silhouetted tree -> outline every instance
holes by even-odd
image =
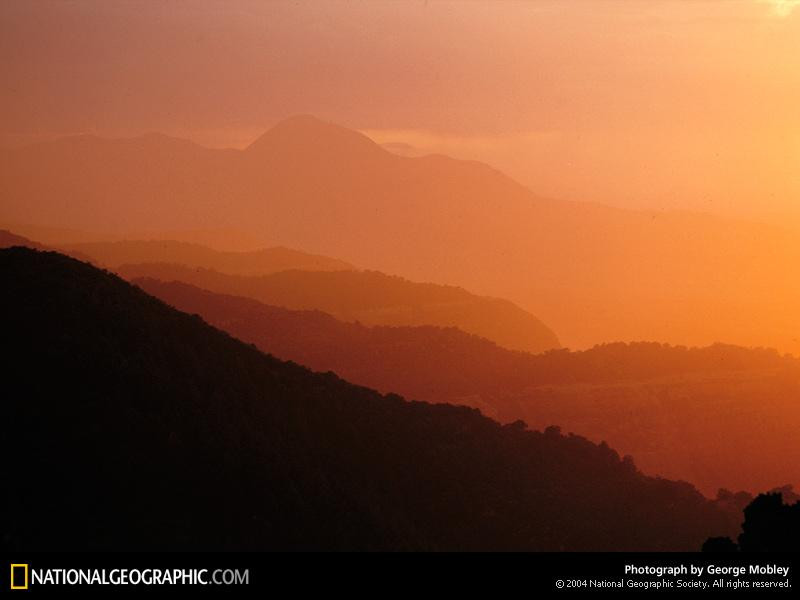
[[[784,504],[782,493],[760,494],[745,510],[745,520],[742,527],[742,532],[738,538],[740,550],[747,552],[796,552],[800,547],[800,503]]]
[[[742,532],[738,537],[738,545],[726,537],[711,537],[703,544],[702,551],[707,552],[730,552],[738,550],[744,552],[796,552],[800,546],[800,502],[796,501],[792,504],[784,504],[782,492],[770,492],[756,497],[744,510],[744,521],[742,525]],[[786,487],[790,492],[792,487]]]

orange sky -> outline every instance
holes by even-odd
[[[77,132],[124,136],[157,130],[216,146],[242,146],[280,119],[295,113],[311,113],[367,132],[379,142],[407,142],[419,152],[439,152],[491,162],[543,195],[649,208],[674,208],[763,216],[800,213],[800,7],[792,0],[543,0],[532,2],[128,2],[46,3],[6,0],[0,6],[0,70],[4,84],[0,99],[0,138],[7,144]]]

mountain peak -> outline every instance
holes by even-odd
[[[246,151],[253,153],[276,152],[294,152],[306,154],[316,152],[341,152],[365,154],[374,153],[386,153],[381,147],[366,136],[354,130],[322,120],[314,116],[304,114],[290,117],[278,123],[248,146]]]

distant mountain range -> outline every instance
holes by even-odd
[[[0,248],[8,248],[17,246],[40,250],[56,250],[52,246],[46,245],[4,229],[0,229]],[[92,259],[76,250],[63,252],[81,261],[90,262]]]
[[[70,244],[60,247],[67,252],[77,252],[89,256],[99,264],[107,268],[113,269],[125,264],[136,263],[161,262],[176,263],[192,268],[212,269],[228,274],[252,276],[269,274],[291,269],[317,271],[329,271],[352,270],[354,266],[343,261],[323,256],[309,254],[301,251],[280,247],[267,248],[255,251],[243,252],[219,251],[197,244],[168,240],[123,240],[125,241]]]
[[[217,227],[202,229],[189,229],[185,228],[170,230],[161,229],[153,231],[126,231],[124,235],[102,231],[93,231],[73,228],[0,221],[0,229],[4,229],[51,246],[61,248],[81,244],[98,244],[102,246],[110,242],[145,241],[174,241],[182,243],[198,245],[222,252],[252,252],[270,248],[270,244],[263,238],[239,229]]]
[[[80,136],[3,152],[0,158],[0,220],[116,232],[220,227],[251,231],[280,245],[338,258],[356,265],[418,280],[463,286],[476,293],[508,298],[552,326],[566,346],[582,347],[609,340],[653,340],[694,345],[725,342],[800,352],[800,288],[789,274],[800,261],[800,242],[793,233],[773,227],[697,214],[629,211],[591,204],[543,199],[487,165],[439,156],[406,157],[393,154],[356,132],[309,117],[294,117],[275,126],[245,150],[213,150],[157,134],[119,141]]]
[[[6,248],[15,246],[19,246],[42,250],[43,249],[49,249],[44,245],[9,231],[0,229],[0,248]]]
[[[123,265],[115,270],[126,279],[146,277],[167,281],[181,281],[212,291],[232,295],[249,297],[271,305],[298,310],[322,310],[342,320],[372,325],[457,327],[465,332],[481,336],[507,348],[536,353],[559,347],[557,336],[535,317],[507,300],[476,296],[461,288],[425,283],[419,283],[373,271],[312,271],[290,270],[259,277],[236,276],[210,270],[163,263],[145,263],[137,265]]]
[[[696,550],[707,537],[734,534],[732,519],[688,484],[645,477],[608,447],[551,430],[532,432],[519,423],[502,426],[469,408],[408,402],[270,357],[191,316],[171,308],[115,276],[62,255],[16,247],[0,251],[0,276],[11,293],[0,295],[5,344],[14,350],[6,355],[1,433],[14,455],[5,465],[6,487],[0,519],[0,535],[7,550],[435,549],[472,550]]]
[[[249,298],[215,293],[178,281],[161,281],[150,278],[134,278],[132,283],[175,308],[191,314],[198,314],[209,323],[283,360],[290,360],[319,371],[333,371],[347,380],[384,392],[397,392],[411,399],[438,402],[454,402],[466,397],[474,405],[484,397],[485,402],[481,409],[487,415],[496,416],[497,410],[490,399],[499,393],[524,390],[535,375],[530,368],[535,364],[530,354],[508,350],[484,338],[466,333],[456,327],[415,326],[367,326],[360,323],[342,321],[320,310],[293,310],[265,304]]]
[[[557,336],[536,318],[509,302],[501,299],[478,297],[456,287],[417,283],[375,272],[360,272],[344,261],[283,248],[271,248],[247,252],[220,252],[200,245],[166,240],[80,243],[63,246],[57,249],[76,258],[117,271],[127,278],[150,277],[162,280],[192,282],[202,287],[226,293],[250,296],[284,307],[314,310],[323,309],[345,320],[376,324],[457,327],[513,349],[519,349],[535,353],[559,347]],[[39,249],[55,249],[0,229],[0,248],[17,245]],[[124,264],[136,260],[153,261],[139,264]],[[177,259],[181,264],[157,262]]]

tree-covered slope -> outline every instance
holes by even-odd
[[[6,366],[4,381],[2,435],[9,456],[0,534],[6,549],[400,549],[665,550],[698,548],[707,537],[731,534],[728,518],[688,484],[645,477],[609,448],[551,429],[543,433],[526,430],[520,423],[502,426],[469,408],[410,402],[354,386],[330,374],[320,374],[271,358],[107,273],[63,255],[15,248],[0,251],[0,273],[6,293],[1,295]]]
[[[178,282],[137,279],[134,283],[180,310],[201,315],[208,322],[284,360],[292,360],[316,370],[331,370],[352,382],[422,400],[469,405],[504,423],[520,419],[539,429],[555,423],[597,442],[606,441],[622,454],[631,454],[644,473],[690,481],[711,498],[720,488],[743,489],[755,494],[784,484],[800,484],[800,449],[795,442],[800,421],[800,360],[771,350],[718,344],[703,348],[676,347],[658,343],[606,344],[582,351],[557,350],[536,355],[512,351],[454,328],[418,327],[372,327],[342,322],[319,311],[293,311],[260,303],[251,299],[218,294]]]

